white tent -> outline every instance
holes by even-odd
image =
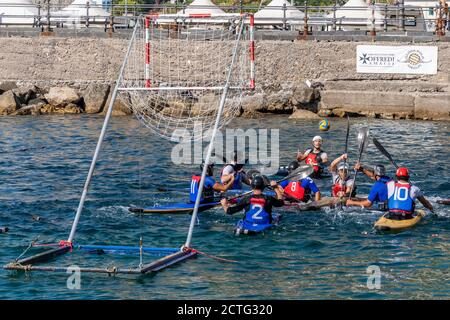
[[[336,13],[337,25],[349,25],[370,26],[372,23],[372,7],[368,5],[367,1],[361,0],[349,0],[348,2],[338,9],[337,8]],[[379,12],[379,8],[375,8],[374,15],[375,20],[375,24],[382,24],[383,22],[384,16]],[[333,18],[333,11],[327,15],[327,18]]]
[[[204,14],[221,15],[225,15],[226,13],[221,9],[215,5],[212,1],[208,0],[194,0],[184,11],[182,10],[179,11],[178,14]]]
[[[31,0],[0,0],[0,24],[34,24],[34,18],[37,14],[37,8],[33,4]]]
[[[303,23],[304,13],[293,6],[289,2],[285,0],[272,0],[269,4],[259,11],[254,15],[256,24],[279,24],[283,23],[284,14],[283,7],[286,4],[285,18],[286,16],[286,22],[290,24],[298,24]]]
[[[90,22],[99,21],[105,21],[110,14],[103,9],[101,0],[76,0],[68,6],[59,11],[52,13],[52,15],[60,17],[55,20],[76,23],[80,21],[80,20],[85,21],[88,14]],[[87,7],[87,2],[89,2],[89,10]]]

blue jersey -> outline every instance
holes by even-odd
[[[236,172],[234,178],[235,178],[232,186],[231,189],[236,190],[241,190],[242,188],[242,186],[243,172]]]
[[[242,210],[246,212],[243,220],[245,225],[266,225],[272,223],[272,207],[280,207],[284,205],[284,200],[279,200],[271,196],[262,195],[251,195],[245,196],[237,204],[228,208],[226,214],[232,214]]]
[[[402,183],[391,181],[387,183],[388,193],[388,208],[389,212],[397,213],[402,214],[412,214],[414,211],[414,201],[416,196],[411,193],[412,189],[410,183]]]
[[[378,181],[376,181],[372,187],[368,196],[368,200],[372,202],[372,203],[377,202],[384,202],[388,200],[388,192],[386,183],[392,179],[386,176],[382,176]]]
[[[234,179],[231,189],[236,190],[241,190],[243,186],[242,187],[242,182],[245,177],[245,173],[241,171],[237,170],[236,165],[231,164],[226,164],[222,170],[221,175],[221,177],[224,173],[224,171],[227,167],[231,167],[232,168],[231,172],[229,169],[226,173],[226,174],[230,174],[233,173],[234,177]]]
[[[205,177],[205,178],[202,195],[200,201],[200,203],[213,201],[214,191],[213,186],[215,185],[215,181],[212,177],[208,176]],[[191,181],[190,192],[190,202],[195,202],[199,190],[199,186],[201,178],[201,176],[193,176]],[[205,200],[206,197],[206,202]]]

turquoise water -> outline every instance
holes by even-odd
[[[0,270],[0,298],[5,299],[311,299],[426,299],[448,299],[450,295],[449,249],[450,229],[450,207],[435,205],[437,199],[450,198],[449,163],[449,123],[436,122],[371,120],[353,118],[350,148],[351,163],[356,157],[356,128],[369,124],[371,130],[400,163],[409,167],[417,175],[413,177],[436,207],[437,216],[428,216],[416,228],[397,234],[378,234],[371,230],[380,213],[358,209],[346,210],[326,210],[300,213],[277,209],[284,214],[279,227],[263,235],[252,237],[233,236],[233,226],[240,216],[225,216],[220,208],[201,214],[194,233],[193,248],[238,262],[222,263],[202,255],[155,275],[145,277],[94,275],[82,274],[80,290],[69,290],[66,285],[68,274],[38,273],[26,274]],[[33,239],[39,235],[39,243],[54,243],[67,238],[103,119],[99,117],[42,116],[38,117],[0,117],[0,226],[9,226],[10,232],[0,235],[0,264],[4,265],[20,255]],[[174,215],[137,217],[128,213],[127,207],[169,203],[173,201],[185,201],[190,178],[197,166],[176,166],[169,163],[172,144],[147,133],[134,118],[113,118],[75,239],[80,244],[138,245],[142,235],[145,246],[178,247],[184,243],[190,219],[189,215]],[[253,127],[280,128],[281,165],[294,158],[298,147],[306,147],[313,135],[319,134],[316,121],[292,121],[282,115],[255,120],[237,119],[233,127],[248,128]],[[138,255],[97,255],[75,252],[48,263],[52,265],[107,266],[138,266]],[[331,131],[322,134],[325,140],[324,148],[332,158],[344,151],[346,120],[331,119]],[[368,290],[366,268],[375,264],[381,269],[381,289]],[[387,162],[371,144],[362,163]],[[358,179],[360,193],[367,193],[371,182],[360,175]],[[324,193],[329,194],[330,180],[318,182]],[[173,191],[160,193],[155,188],[168,184]],[[145,262],[158,257],[145,256]],[[32,216],[41,217],[38,222]]]

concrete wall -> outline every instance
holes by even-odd
[[[448,113],[450,89],[449,85],[450,67],[450,44],[445,42],[430,43],[426,45],[436,45],[439,49],[438,75],[428,75],[356,74],[356,45],[361,44],[372,44],[372,42],[293,41],[271,41],[265,40],[256,42],[256,73],[257,85],[256,94],[272,97],[279,95],[289,102],[289,92],[295,92],[295,87],[302,87],[307,79],[323,84],[320,96],[319,113],[339,116],[346,112],[362,115],[396,118],[400,117],[411,118],[416,117],[428,119],[450,119]],[[0,82],[7,80],[22,83],[34,83],[46,87],[61,85],[78,86],[93,82],[113,83],[116,77],[126,49],[127,40],[119,38],[91,38],[35,37],[26,38],[13,37],[0,39]],[[301,106],[283,106],[290,113]],[[384,42],[382,44],[406,45],[410,43],[394,43]]]

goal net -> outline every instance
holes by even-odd
[[[118,91],[118,96],[124,104],[128,106],[143,124],[151,130],[164,138],[170,139],[175,131],[184,130],[194,139],[204,138],[214,125],[221,99],[225,90],[227,91],[219,124],[219,128],[227,123],[240,112],[241,100],[245,91],[255,88],[254,65],[253,16],[241,15],[218,16],[202,15],[156,15],[141,17],[137,20],[129,54]]]

